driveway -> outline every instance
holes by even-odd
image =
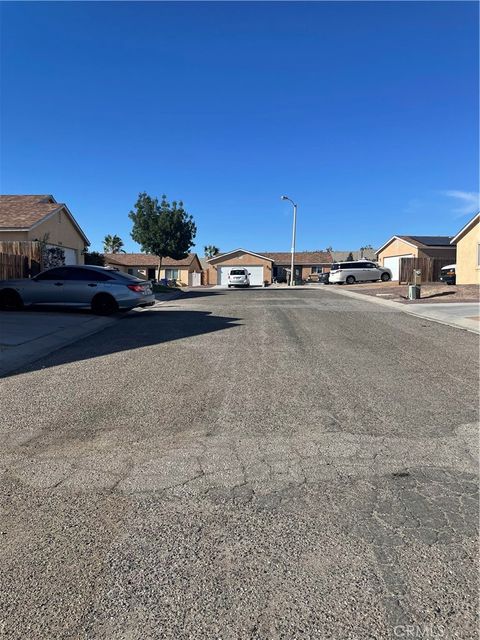
[[[60,351],[2,382],[1,508],[2,634],[8,638],[242,639],[407,638],[413,628],[426,637],[476,638],[477,581],[478,337],[385,307],[334,294],[325,289],[201,290],[121,322]]]

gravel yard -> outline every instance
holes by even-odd
[[[429,283],[421,285],[421,300],[408,300],[408,285],[400,285],[394,282],[382,283],[359,283],[352,285],[340,285],[345,289],[371,296],[378,296],[389,299],[408,304],[422,304],[422,302],[434,303],[435,302],[443,303],[454,302],[478,302],[480,298],[480,288],[476,285],[448,285],[441,283]]]

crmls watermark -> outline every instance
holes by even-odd
[[[445,628],[441,625],[428,624],[426,625],[398,625],[393,628],[395,638],[424,638],[428,639],[441,638],[445,635]]]

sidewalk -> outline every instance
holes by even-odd
[[[32,310],[28,309],[20,312],[0,312],[0,377],[7,375],[27,365],[39,360],[52,352],[85,338],[114,324],[123,318],[120,313],[109,317],[96,316],[84,311],[76,310]],[[181,292],[156,294],[157,306],[181,296]],[[135,309],[127,313],[145,313],[154,307],[148,307],[143,309]]]
[[[475,302],[471,303],[431,303],[413,304],[407,305],[403,303],[354,292],[349,290],[344,290],[338,286],[333,285],[327,287],[327,290],[337,294],[349,297],[366,302],[370,302],[390,307],[395,310],[460,329],[480,333],[480,303]],[[317,287],[321,288],[322,284]]]
[[[0,377],[8,374],[43,357],[56,350],[99,331],[119,321],[117,317],[100,317],[77,311],[59,313],[55,311],[33,311],[28,310],[17,312],[0,312]]]

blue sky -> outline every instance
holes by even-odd
[[[139,250],[130,237],[128,213],[140,191],[183,200],[199,226],[195,250],[203,252],[203,244],[215,244],[225,251],[240,246],[254,250],[290,250],[291,207],[279,198],[283,192],[299,202],[298,249],[354,249],[364,244],[380,245],[394,234],[454,234],[478,208],[478,4],[471,2],[188,3],[7,2],[2,5],[1,193],[50,193],[69,206],[97,250],[105,233],[119,233],[129,250]]]

